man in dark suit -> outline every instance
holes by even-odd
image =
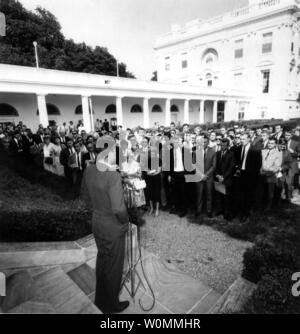
[[[83,169],[87,168],[90,164],[95,164],[96,162],[96,155],[94,143],[90,142],[87,144],[87,148],[88,152],[83,155]]]
[[[170,165],[171,187],[171,192],[170,196],[171,196],[172,207],[169,213],[176,213],[180,218],[184,217],[187,213],[186,188],[186,182],[185,178],[186,172],[185,168],[184,161],[185,150],[182,144],[182,137],[178,136],[174,136],[172,139],[172,147],[170,150]]]
[[[38,145],[43,144],[44,142],[44,130],[41,128],[40,127],[34,137],[34,142]]]
[[[92,228],[98,250],[96,266],[96,284],[95,305],[105,313],[114,313],[121,312],[130,305],[128,301],[120,302],[119,299],[124,261],[125,247],[125,234],[128,229],[128,219],[126,207],[124,202],[123,191],[120,174],[111,168],[110,164],[116,163],[108,160],[101,152],[97,160],[97,166],[94,164],[87,167],[84,173],[82,185],[82,193],[86,203],[91,206],[93,211]]]
[[[225,185],[225,191],[224,200],[222,200],[221,209],[218,213],[224,213],[224,218],[228,220],[232,220],[232,215],[233,197],[232,190],[233,178],[235,167],[235,163],[234,154],[229,148],[230,143],[229,139],[225,138],[221,140],[221,151],[216,152],[216,164],[215,177],[217,182]]]
[[[245,222],[249,216],[251,209],[253,209],[255,201],[255,196],[261,168],[262,164],[261,152],[251,145],[251,138],[249,134],[242,134],[241,139],[242,145],[237,155],[237,163],[240,173],[238,184],[239,184],[238,188],[239,208],[240,218],[242,222]]]
[[[287,149],[290,153],[292,158],[291,173],[292,183],[290,189],[294,188],[297,189],[299,188],[299,176],[298,159],[300,159],[300,145],[299,141],[292,139],[292,134],[290,131],[286,131],[285,133],[286,147]]]
[[[74,145],[75,153],[71,154],[69,157],[68,165],[71,170],[72,177],[72,181],[74,192],[74,196],[76,197],[79,195],[84,168],[84,161],[83,156],[84,154],[81,149],[81,143],[80,141],[76,141]]]
[[[206,206],[208,217],[212,217],[212,204],[213,182],[213,178],[214,172],[216,168],[216,153],[214,148],[209,148],[209,139],[206,135],[203,139],[204,161],[204,175],[201,181],[195,183],[196,191],[196,217],[201,216],[203,204],[203,198],[205,194],[206,200]],[[202,141],[198,140],[197,142],[196,151],[199,146],[197,145],[202,145]],[[201,149],[197,152],[201,152],[202,146]],[[197,172],[197,165],[196,167],[196,174]],[[198,163],[195,160],[193,161]]]
[[[61,153],[60,154],[60,162],[64,167],[64,173],[66,178],[71,182],[72,180],[72,174],[71,169],[69,166],[69,159],[71,155],[75,153],[75,150],[73,146],[74,143],[72,138],[68,138],[66,145],[66,148],[62,149]]]

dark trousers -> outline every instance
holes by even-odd
[[[163,171],[161,174],[161,179],[162,177],[161,184],[162,185],[161,189],[162,195],[161,193],[162,202],[162,206],[166,206],[171,204],[171,186],[169,180],[170,172]]]
[[[199,182],[195,183],[196,193],[196,213],[200,214],[202,211],[204,199],[205,196],[206,202],[206,208],[208,213],[212,213],[212,200],[213,184],[212,180],[210,181]]]
[[[274,183],[265,183],[266,199],[266,205],[265,209],[268,210],[270,210],[272,207],[274,197],[275,193],[275,188],[276,184]]]
[[[232,216],[233,214],[233,189],[232,182],[225,184],[225,195],[221,194],[222,193],[215,192],[216,202],[216,214],[224,214],[224,216]]]
[[[186,194],[186,193],[185,172],[173,172],[172,175],[172,184],[171,193],[172,201],[172,205],[178,210],[187,211]]]
[[[125,234],[113,240],[104,240],[99,238],[95,235],[96,244],[98,249],[97,261],[96,262],[96,282],[95,305],[102,310],[105,309],[113,309],[119,304],[119,294],[121,286],[124,262],[125,246]]]
[[[239,180],[239,192],[238,194],[240,198],[239,204],[239,211],[241,216],[249,216],[251,209],[253,209],[254,205],[255,199],[257,181],[258,180],[253,177],[246,174],[242,171]]]

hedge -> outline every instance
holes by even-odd
[[[11,242],[26,242],[59,241],[74,241],[87,235],[91,234],[91,214],[87,211],[66,209],[66,210],[51,211],[41,210],[16,210],[12,208],[0,210],[1,234],[0,241]]]

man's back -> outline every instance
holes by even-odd
[[[118,225],[120,227],[128,222],[127,212],[123,195],[123,191],[120,174],[115,171],[110,171],[100,172],[95,165],[91,165],[85,169],[82,184],[82,191],[83,197],[88,204],[93,210],[93,225],[97,225],[101,224],[105,221],[108,224]]]

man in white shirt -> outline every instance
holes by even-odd
[[[183,151],[184,151],[182,143],[182,137],[176,136],[172,138],[173,147],[170,152],[171,164],[170,163],[171,169],[171,177],[173,181],[173,186],[171,194],[171,198],[172,206],[170,213],[178,213],[179,217],[183,217],[187,214],[186,191],[185,177],[184,158]]]

